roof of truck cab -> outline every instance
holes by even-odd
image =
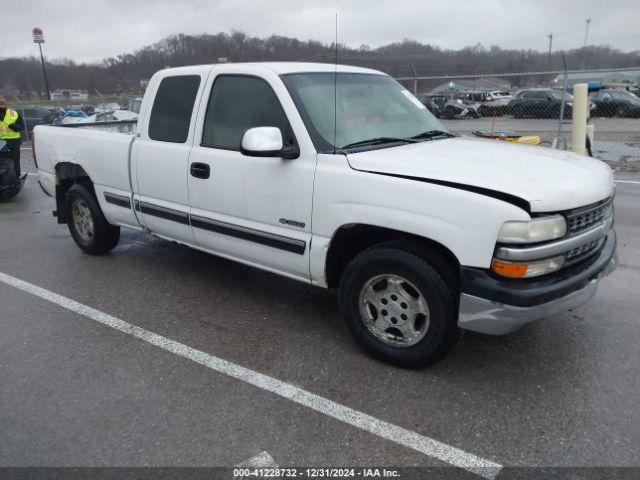
[[[250,67],[258,69],[271,71],[279,75],[295,73],[303,73],[307,72],[311,73],[326,72],[333,73],[336,68],[336,64],[303,62],[249,62],[245,63],[227,63],[203,65],[181,67],[169,68],[161,71],[166,73],[180,73],[185,74],[197,71],[203,68],[220,68],[223,70],[231,70],[235,67]],[[336,69],[340,73],[359,73],[384,75],[384,73],[376,70],[339,64]]]
[[[230,64],[233,65],[242,65],[259,67],[271,70],[278,74],[296,73],[334,72],[336,68],[336,64],[323,63],[301,62],[255,62],[249,63]],[[384,74],[376,70],[365,68],[338,64],[337,67],[339,73],[355,73]]]

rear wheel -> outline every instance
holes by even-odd
[[[346,268],[341,278],[339,289],[339,301],[342,314],[351,332],[360,345],[372,356],[388,363],[407,368],[419,368],[431,365],[443,358],[455,345],[459,337],[457,322],[456,294],[435,268],[442,262],[433,262],[412,248],[399,244],[370,248],[353,259]]]
[[[629,116],[629,112],[627,107],[623,105],[621,105],[616,108],[615,115],[617,117],[627,117]]]
[[[76,184],[67,192],[65,207],[68,227],[75,242],[84,252],[93,255],[99,255],[109,252],[118,245],[120,234],[120,228],[112,226],[107,222],[93,193],[85,186]]]

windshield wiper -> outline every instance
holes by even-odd
[[[411,138],[382,137],[377,137],[370,139],[364,140],[348,144],[344,146],[340,147],[340,149],[345,149],[357,147],[362,146],[375,145],[387,143],[403,142],[404,143],[417,143],[417,139]]]
[[[448,132],[437,130],[429,130],[410,137],[412,139],[418,140],[427,139],[431,139],[437,137],[446,137],[448,138],[456,136]]]

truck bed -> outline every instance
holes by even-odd
[[[96,189],[103,187],[109,187],[127,194],[131,193],[130,168],[130,154],[131,146],[135,137],[133,133],[125,133],[112,130],[101,129],[91,123],[91,128],[72,128],[56,126],[37,126],[34,131],[34,140],[40,184],[49,195],[55,196],[56,174],[56,167],[67,162],[81,166],[89,177],[96,180]]]

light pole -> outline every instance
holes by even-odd
[[[584,47],[586,47],[587,46],[588,38],[589,25],[591,21],[591,19],[586,19],[586,25],[584,41]]]
[[[50,91],[46,69],[41,45],[45,42],[42,29],[37,27],[32,30],[33,38],[33,42],[38,44],[41,61],[47,98],[49,100],[51,100],[51,96]]]

